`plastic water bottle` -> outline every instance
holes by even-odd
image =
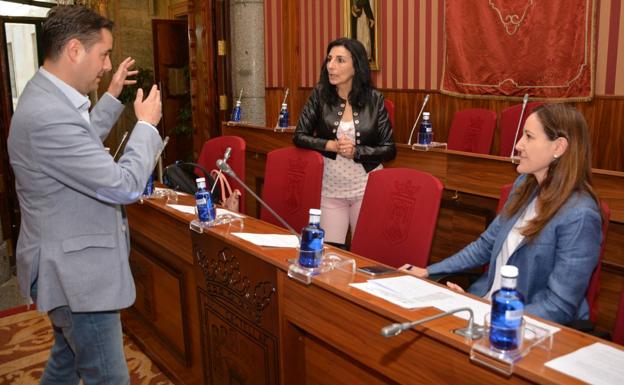
[[[142,195],[143,195],[144,198],[148,198],[152,196],[154,191],[154,179],[153,174],[150,174]]]
[[[299,264],[304,267],[309,268],[315,268],[319,266],[322,260],[324,239],[325,231],[320,226],[321,209],[309,209],[309,224],[302,229],[299,259]]]
[[[198,189],[195,195],[197,209],[198,219],[202,224],[206,224],[214,221],[216,215],[215,210],[210,192],[206,190],[206,185],[205,178],[197,178],[196,181]]]
[[[490,330],[490,342],[493,347],[500,350],[513,350],[518,348],[522,339],[522,321],[524,310],[524,298],[522,294],[516,290],[516,284],[518,273],[518,267],[510,265],[501,266],[501,288],[492,294],[492,300]]]
[[[231,115],[231,121],[234,122],[240,122],[241,116],[241,101],[239,100],[237,100],[234,108]]]
[[[430,118],[430,112],[423,112],[423,117],[421,121],[418,138],[418,143],[425,145],[431,144],[433,135],[432,128],[432,124]]]
[[[282,103],[281,108],[280,114],[279,115],[279,119],[278,126],[281,128],[288,128],[289,126],[289,114],[286,103]]]

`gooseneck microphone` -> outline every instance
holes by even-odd
[[[426,105],[427,105],[430,95],[426,94],[422,105],[418,115],[414,123],[408,139],[408,145],[412,145],[412,139],[414,131],[420,119]]]
[[[219,167],[219,170],[217,176],[216,176],[212,187],[210,191],[211,195],[213,193],[219,180],[220,175],[221,176],[222,171]],[[228,161],[231,155],[231,147],[227,147],[224,153],[223,159],[224,163]]]
[[[231,155],[231,147],[227,147],[224,153],[223,161],[227,162],[227,159],[228,161]]]
[[[223,172],[233,178],[242,186],[266,209],[276,218],[280,221],[280,223],[294,235],[300,239],[300,235],[279,215],[264,201],[251,189],[239,178],[227,162],[222,159],[218,159],[216,162],[217,167]]]
[[[522,106],[514,139],[510,156],[512,163],[517,163],[515,162],[519,160],[519,158],[514,156],[515,152],[515,147],[517,140],[517,139],[522,123],[529,97],[529,93],[525,94],[524,94]]]
[[[453,331],[457,334],[473,339],[481,338],[483,335],[483,328],[474,324],[474,314],[471,308],[463,307],[444,312],[433,316],[414,321],[402,323],[396,323],[386,326],[381,329],[381,335],[385,337],[392,337],[398,335],[404,331],[414,327],[436,319],[448,316],[458,312],[467,311],[470,315],[467,328],[459,329]]]

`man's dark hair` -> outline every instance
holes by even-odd
[[[321,69],[321,73],[319,83],[321,87],[321,98],[331,105],[335,105],[341,102],[337,92],[336,87],[330,84],[327,66],[328,61],[327,57],[334,46],[342,46],[350,52],[353,60],[354,74],[351,93],[349,95],[349,102],[353,105],[362,108],[371,98],[371,89],[373,88],[366,50],[362,43],[357,40],[349,38],[339,38],[329,43],[327,50],[327,54]]]
[[[101,39],[100,31],[104,28],[112,32],[113,25],[112,21],[83,6],[73,5],[54,6],[48,13],[46,19],[43,23],[43,36],[42,38],[45,58],[54,59],[58,58],[67,42],[74,38],[78,39],[84,46],[88,50],[94,44]]]

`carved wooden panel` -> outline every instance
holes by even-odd
[[[205,235],[192,234],[193,248],[196,261],[201,332],[204,360],[205,384],[238,384],[242,385],[279,384],[279,357],[277,288],[275,267],[255,257],[216,241]]]

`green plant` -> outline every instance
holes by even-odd
[[[144,92],[144,96],[147,96],[151,88],[154,83],[154,73],[152,70],[140,67],[135,67],[139,72],[134,78],[137,82],[136,84],[128,85],[124,86],[122,91],[118,98],[124,105],[134,102],[138,88],[142,88]]]
[[[184,105],[180,109],[178,113],[177,119],[177,123],[173,129],[173,133],[178,136],[192,137],[193,132],[192,119],[192,110],[190,96],[191,95],[187,94],[187,99]]]

